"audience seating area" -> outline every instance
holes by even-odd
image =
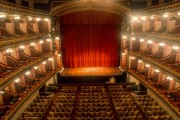
[[[158,104],[155,100],[148,95],[139,95],[131,92],[126,88],[127,86],[123,84],[105,84],[101,85],[97,84],[98,85],[59,85],[59,89],[50,97],[49,95],[45,96],[38,96],[27,110],[23,113],[21,118],[18,120],[171,120],[171,116],[160,106]]]

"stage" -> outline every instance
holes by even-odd
[[[58,81],[58,83],[104,83],[108,82],[111,77],[114,77],[118,83],[122,82],[126,79],[123,77],[127,76],[117,67],[90,67],[88,68],[65,68],[57,75]]]

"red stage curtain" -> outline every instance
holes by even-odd
[[[60,18],[60,27],[62,42],[62,55],[64,67],[115,67],[119,66],[118,53],[118,29],[117,25],[118,21],[113,15],[107,13],[99,12],[87,11],[89,12],[81,12],[73,14],[66,15]]]

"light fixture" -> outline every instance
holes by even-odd
[[[142,20],[146,20],[146,16],[142,16],[141,19]]]
[[[6,52],[8,53],[12,53],[14,51],[11,49],[7,49]]]
[[[137,21],[139,19],[136,17],[132,17],[133,22],[134,21]]]
[[[138,63],[142,63],[142,60],[138,60]]]
[[[59,57],[61,57],[61,54],[58,54]]]
[[[17,83],[19,82],[19,79],[17,79],[15,80],[13,81]]]
[[[152,40],[148,40],[148,42],[146,43],[152,44],[154,42]]]
[[[134,40],[137,38],[133,37],[130,39]]]
[[[52,39],[47,39],[48,42],[52,41],[50,40]]]
[[[0,18],[5,18],[7,16],[5,15],[0,15]]]
[[[4,91],[0,91],[0,94],[4,94]]]
[[[42,64],[46,64],[45,60]]]
[[[28,17],[28,20],[31,21],[33,19],[30,17]]]
[[[36,67],[35,65],[34,69],[38,69],[37,65]]]
[[[21,18],[19,16],[15,16],[14,19],[19,20]]]
[[[49,21],[49,19],[47,18],[45,18],[44,21]]]
[[[151,16],[151,19],[154,19],[154,16]]]
[[[135,58],[136,57],[132,57],[130,58],[134,60]]]
[[[36,21],[40,21],[41,19],[40,18],[36,18]]]
[[[24,45],[20,45],[19,47],[20,49],[24,49],[26,47]]]
[[[24,74],[29,75],[31,73],[28,71]]]
[[[29,45],[34,46],[35,46],[35,43],[32,43]]]
[[[59,40],[59,37],[55,37],[55,40]]]
[[[47,59],[50,61],[51,61],[54,59],[52,58]]]
[[[39,43],[41,43],[41,44],[45,42],[42,40],[40,40]]]
[[[172,77],[168,76],[167,79],[168,80],[173,80]]]
[[[164,14],[163,17],[166,18],[168,17],[168,14]]]
[[[122,56],[125,56],[126,54],[127,53],[122,53]]]
[[[151,66],[148,64],[144,65],[149,68]]]
[[[180,12],[178,12],[179,17],[180,16]]]
[[[128,36],[123,36],[123,39],[126,39],[127,37]]]
[[[164,46],[166,44],[162,43],[159,43],[160,46]]]
[[[141,39],[138,41],[143,42],[144,42],[144,39]]]
[[[160,71],[157,69],[155,69],[155,72],[159,73]]]
[[[173,46],[172,48],[176,50],[179,49],[179,46]]]

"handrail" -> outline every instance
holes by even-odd
[[[143,53],[152,48],[152,44],[151,46],[149,46],[145,49],[139,52]]]
[[[27,33],[30,34],[35,34],[36,33],[32,28],[28,27],[27,28]],[[29,30],[33,33],[29,33],[28,31]]]
[[[28,92],[25,93],[20,100],[16,102],[12,108],[6,112],[6,114],[1,118],[4,120],[10,120],[22,106],[24,104],[25,104],[26,101],[32,96],[34,92],[38,90],[41,86],[45,84],[46,81],[55,74],[55,71],[52,71],[52,72],[45,74],[47,75],[43,78],[44,79],[40,81],[36,84],[31,87]]]
[[[35,52],[35,53],[39,54],[43,54],[43,52],[38,51],[32,47],[29,48]]]
[[[180,25],[177,26],[173,28],[175,29],[172,29],[166,33],[171,34],[180,34],[180,33],[174,33],[172,32],[178,28],[180,29]]]
[[[5,64],[0,62],[0,66],[5,67],[10,69],[14,69],[14,67],[6,65]]]
[[[22,33],[24,35],[28,34],[26,33],[19,28],[18,27],[14,27],[15,31],[16,29],[19,30],[21,32],[20,35]],[[16,33],[15,32],[15,34],[16,34]]]
[[[151,78],[160,73],[155,73],[147,77],[150,78]]]
[[[165,30],[164,33],[166,32],[166,29],[164,29],[168,26],[166,25],[161,26],[159,29],[153,31],[155,32],[162,33],[163,31],[161,30]]]
[[[147,56],[154,56],[163,51],[165,49],[163,48],[160,49],[154,53],[150,55]]]
[[[158,60],[163,60],[169,58],[171,55],[179,53],[177,52],[173,52],[171,53],[170,54],[166,56],[161,59]]]
[[[17,93],[13,93],[9,91],[5,90],[2,91],[5,92],[13,96],[17,96],[18,94]]]
[[[38,58],[36,57],[35,57],[28,55],[25,53],[21,51],[18,51],[18,52],[23,54],[25,57],[30,58]]]
[[[175,92],[180,89],[180,87],[177,88],[169,92]]]
[[[144,31],[146,32],[151,32],[151,29],[154,29],[154,25],[153,25],[149,27],[150,28]]]
[[[10,55],[5,55],[5,56],[10,58],[16,61],[21,62],[25,62],[23,61],[18,59]]]
[[[15,34],[13,34],[8,30],[2,27],[0,27],[0,29],[3,29],[4,30],[12,36],[15,36]]]
[[[26,85],[19,82],[16,82],[17,84],[23,87],[26,87]]]

